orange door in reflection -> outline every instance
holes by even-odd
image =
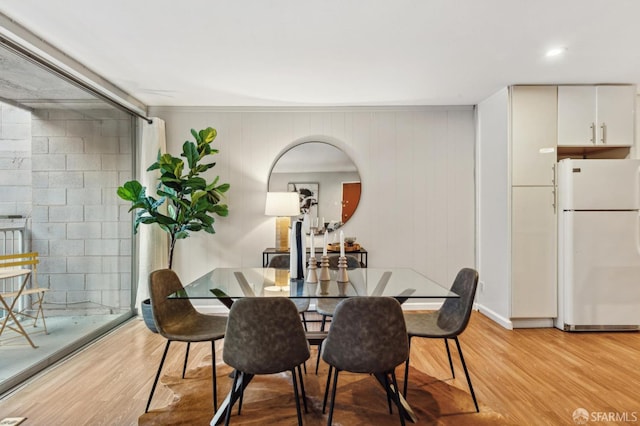
[[[359,202],[361,191],[361,182],[346,182],[342,184],[342,222],[345,223],[353,214]]]

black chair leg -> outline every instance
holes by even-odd
[[[306,319],[305,312],[301,312],[300,314],[302,318],[304,329],[306,331],[308,331],[307,321]]]
[[[238,415],[241,415],[241,409],[243,404],[244,388],[245,387],[241,387],[240,392],[238,410]],[[239,374],[244,375],[244,373],[242,372],[238,372],[235,374]],[[244,382],[244,378],[243,376],[243,380]]]
[[[225,426],[229,425],[230,418],[234,400],[233,395],[236,391],[237,381],[238,383],[238,377],[240,376],[240,372],[237,370],[235,370],[234,378],[230,393],[230,397],[231,396],[229,405],[226,410],[225,422]]]
[[[301,413],[299,396],[297,382],[298,382],[296,376],[296,367],[295,367],[291,369],[293,387],[296,405],[297,416],[298,420],[298,426],[302,426],[302,417]]]
[[[147,413],[149,409],[152,398],[161,372],[163,365],[165,361],[166,357],[171,342],[172,341],[168,340],[167,341],[159,367],[156,374],[155,378],[148,400],[145,410],[145,413]]]
[[[479,412],[479,408],[475,394],[472,385],[469,373],[468,372],[459,341],[457,337],[457,336],[453,338],[455,340],[462,364],[469,387],[472,398],[475,406],[476,412]]]
[[[384,386],[386,391],[387,397],[388,406],[389,410],[389,414],[393,414],[392,407],[391,399],[390,386],[387,373],[385,373],[384,376]]]
[[[300,388],[303,402],[305,411],[305,413],[308,413],[308,409],[307,404],[303,378],[302,373],[300,366],[297,367],[298,371],[298,375],[300,383]]]
[[[397,381],[397,378],[393,369],[391,372],[392,383],[395,391],[394,394],[394,398],[397,405],[400,417],[401,425],[405,426],[405,422],[404,415],[402,407],[400,400],[400,394]]]
[[[189,355],[190,347],[190,343],[192,342],[187,342],[187,345],[185,357],[182,374],[182,379],[186,378],[185,377],[187,365]]]
[[[322,413],[325,414],[327,400],[329,392],[329,388],[331,379],[331,377],[333,370],[333,366],[329,365],[329,370],[327,375],[327,379],[325,388],[325,392],[323,400],[323,404]]]
[[[334,408],[337,389],[337,387],[338,375],[339,371],[336,367],[335,370],[333,382],[333,388],[330,406],[327,425],[330,426],[332,425],[332,420]]]
[[[327,316],[326,315],[322,315],[322,317],[320,331],[325,331],[326,320]]]
[[[323,342],[322,340],[318,346],[318,350],[316,362],[315,374],[317,375],[318,373],[319,366],[321,354],[322,346]]]
[[[410,360],[411,340],[412,336],[408,335],[408,355],[407,359],[405,363],[405,370],[403,388],[403,393],[405,400],[407,396],[408,387],[409,365]]]
[[[214,413],[218,410],[217,398],[217,379],[216,366],[215,345],[215,341],[213,340],[211,341],[212,361],[212,375],[213,397]],[[184,373],[183,376],[184,378]]]
[[[452,378],[455,378],[455,375],[454,368],[451,355],[450,350],[448,343],[448,339],[446,338],[444,338],[444,340],[447,352],[449,362],[451,371],[452,373]]]

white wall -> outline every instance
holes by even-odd
[[[477,208],[478,212],[477,227],[477,264],[481,283],[477,296],[477,303],[482,311],[502,324],[508,326],[510,314],[510,234],[509,193],[510,187],[508,129],[508,89],[504,88],[478,105],[477,116],[478,127],[477,170]]]
[[[362,179],[362,197],[355,215],[344,227],[345,233],[354,236],[368,250],[370,267],[399,266],[412,267],[448,287],[461,266],[474,266],[474,142],[474,111],[472,107],[419,107],[288,109],[151,107],[149,113],[166,121],[168,150],[180,153],[182,143],[191,137],[188,129],[211,126],[217,129],[218,137],[214,143],[220,150],[213,173],[232,185],[228,195],[230,217],[217,219],[215,225],[216,235],[195,234],[188,239],[179,241],[175,254],[174,267],[184,282],[189,282],[215,267],[234,266],[261,266],[263,248],[274,246],[274,218],[263,215],[269,169],[276,157],[294,142],[312,140],[330,142],[344,150],[355,161]]]

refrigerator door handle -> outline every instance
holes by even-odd
[[[552,167],[552,181],[553,185],[552,194],[553,199],[552,201],[553,213],[556,214],[557,212],[557,184],[556,179],[557,167],[557,163],[555,163]]]

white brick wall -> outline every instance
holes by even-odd
[[[9,105],[0,102],[0,191],[2,195],[0,199],[0,215],[30,215],[30,203],[32,186],[31,167],[31,115],[28,111]]]
[[[85,302],[100,307],[101,312],[127,310],[131,302],[131,216],[123,202],[116,195],[116,187],[133,176],[131,154],[132,122],[128,115],[113,109],[80,111],[54,110],[37,110],[32,113],[0,103],[0,189],[3,195],[0,205],[0,215],[19,214],[31,217],[31,247],[40,253],[39,284],[52,290],[46,294],[46,302],[65,305]]]

